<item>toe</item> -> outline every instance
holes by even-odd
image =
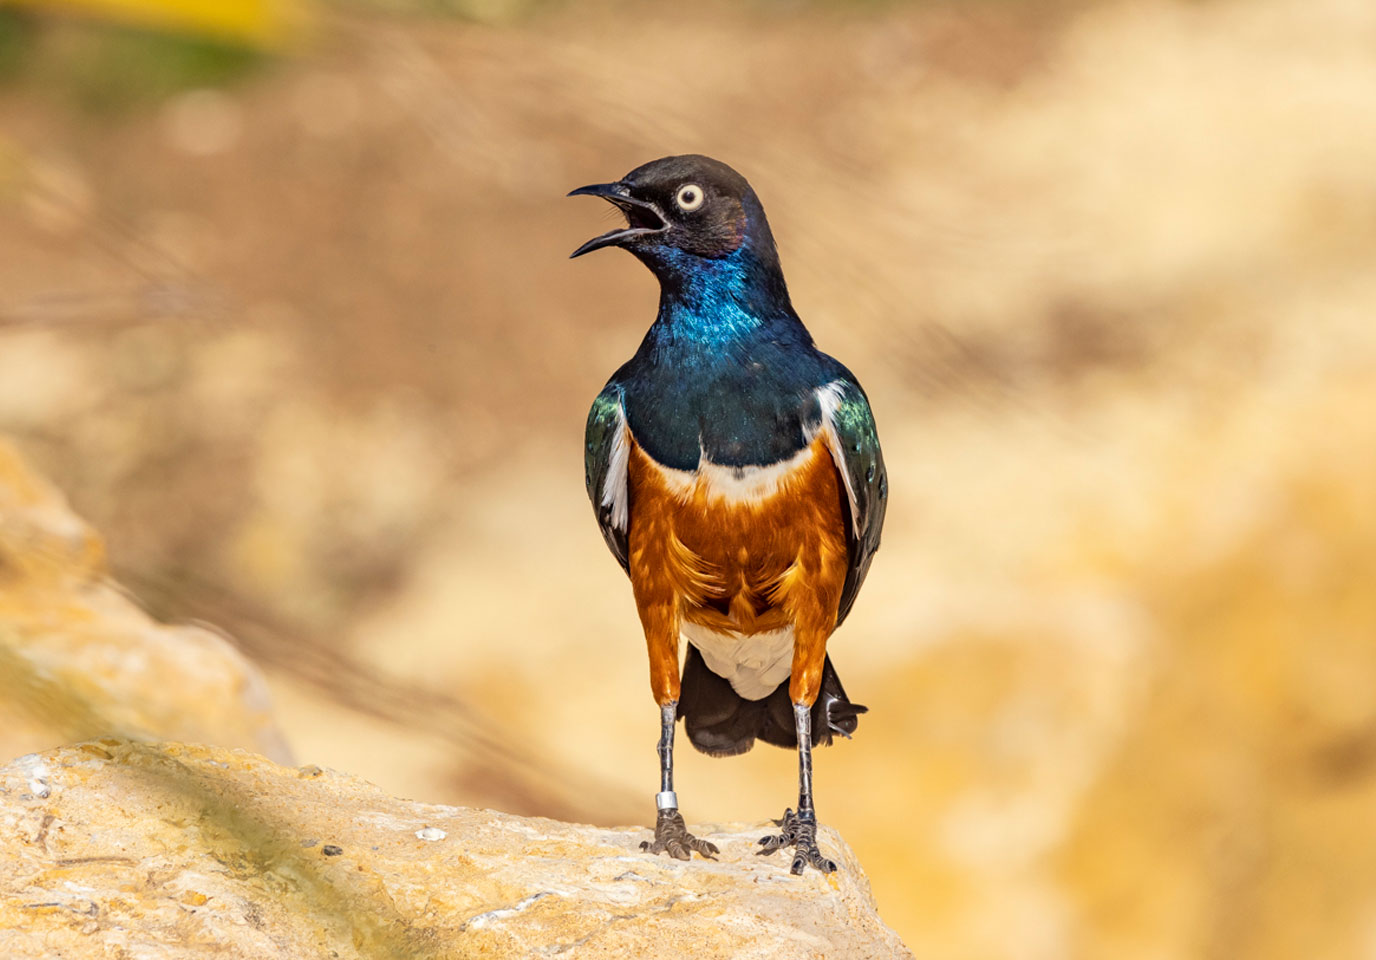
[[[714,859],[719,850],[717,846],[710,842],[695,838],[692,838],[692,847],[702,856],[709,859]]]

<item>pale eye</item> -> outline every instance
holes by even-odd
[[[679,188],[674,201],[682,211],[689,212],[698,209],[704,201],[704,194],[702,188],[696,184],[685,184]]]

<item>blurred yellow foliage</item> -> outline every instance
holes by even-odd
[[[279,46],[288,41],[300,29],[305,12],[305,0],[13,0],[16,4],[47,11],[89,16],[172,31],[197,33],[264,46]]]

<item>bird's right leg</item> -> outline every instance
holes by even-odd
[[[678,808],[677,795],[673,788],[672,761],[677,700],[661,705],[661,736],[658,747],[661,765],[661,791],[655,796],[658,810],[654,840],[641,842],[641,849],[656,854],[664,852],[677,859],[689,860],[692,850],[707,858],[714,859],[719,850],[714,844],[696,837],[687,831],[685,822]]]
[[[664,852],[677,859],[688,860],[694,850],[708,859],[720,851],[715,845],[691,835],[679,810],[673,783],[673,750],[680,681],[678,670],[679,627],[678,603],[641,603],[641,592],[637,590],[637,600],[646,634],[651,670],[651,687],[661,712],[661,733],[657,748],[660,762],[661,785],[655,799],[658,811],[654,840],[642,842],[641,849],[656,854]]]

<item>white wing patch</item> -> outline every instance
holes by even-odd
[[[820,431],[824,433],[828,448],[843,481],[849,503],[854,535],[860,538],[859,519],[860,513],[851,477],[845,461],[845,454],[834,425],[835,414],[839,407],[846,386],[840,381],[834,381],[817,389],[815,393],[822,412]]]
[[[630,448],[630,435],[623,407],[617,404],[618,428],[612,444],[608,468],[603,484],[601,504],[611,509],[610,522],[614,528],[623,532],[628,530],[629,510],[628,463]]]

